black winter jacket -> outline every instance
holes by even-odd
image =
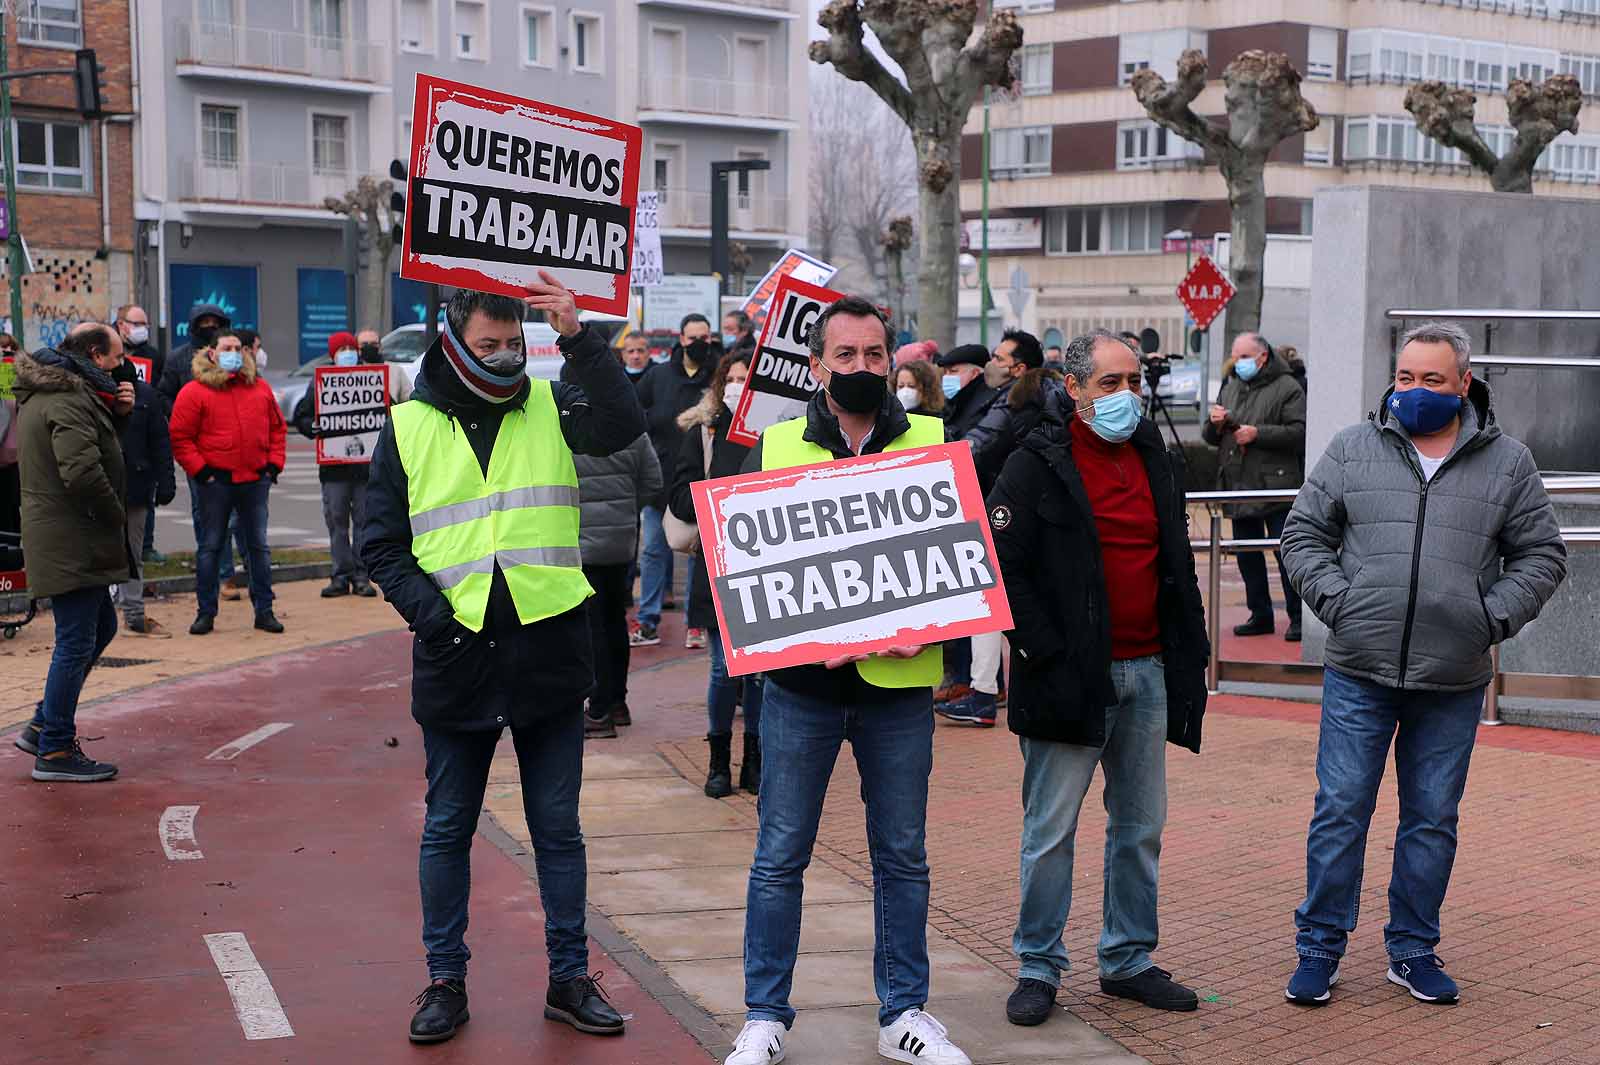
[[[943,413],[946,425],[946,439],[952,442],[963,439],[978,426],[1000,393],[987,386],[981,373],[960,390],[948,401]]]
[[[1003,388],[979,424],[965,438],[971,447],[980,487],[985,494],[994,486],[1007,459],[1021,441],[1039,425],[1043,415],[1046,400],[1051,393],[1063,389],[1059,382],[1044,378],[1042,371],[1033,370]]]
[[[173,406],[180,391],[192,379],[193,345],[189,341],[170,352],[155,385],[163,400],[166,414],[170,418]],[[227,324],[232,322],[229,316],[219,305],[199,303],[191,308],[188,336],[193,336],[194,323],[203,317],[209,316],[217,318]]]
[[[691,485],[698,480],[738,475],[751,449],[727,439],[733,413],[708,393],[706,398],[680,416],[679,423],[684,432],[676,467],[669,485],[669,507],[676,517],[692,524],[697,522]],[[707,570],[702,553],[697,552],[691,559],[691,579],[693,587],[686,625],[714,631],[718,626]],[[712,451],[708,473],[706,468],[703,432],[704,427],[710,427]]]
[[[987,498],[991,526],[1015,626],[1007,635],[1012,647],[1008,720],[1013,733],[1035,739],[1099,747],[1105,743],[1106,709],[1117,700],[1111,674],[1111,641],[1108,596],[1094,516],[1074,461],[1066,419],[1074,416],[1062,391],[1048,401],[1043,422],[1008,459],[996,487]],[[1143,419],[1130,442],[1142,457],[1155,503],[1159,527],[1158,598],[1169,721],[1168,741],[1198,752],[1207,693],[1204,674],[1209,652],[1203,607],[1188,536],[1182,464],[1166,450],[1155,424]]]
[[[663,472],[674,469],[682,436],[677,420],[680,414],[699,403],[714,376],[716,359],[720,357],[720,348],[710,347],[696,374],[689,376],[684,364],[684,354],[681,345],[675,345],[668,363],[653,365],[637,384],[638,400],[644,411],[649,433]],[[663,491],[654,498],[644,501],[646,505],[665,507],[667,493]]]
[[[150,384],[135,381],[135,406],[120,427],[119,434],[126,470],[126,501],[133,506],[148,506],[152,498],[157,506],[169,505],[175,497],[175,474],[166,414],[160,395]]]
[[[593,687],[593,661],[586,610],[583,605],[531,625],[521,625],[502,572],[496,567],[483,630],[476,635],[458,623],[446,598],[418,565],[412,551],[407,474],[396,450],[392,421],[381,431],[370,468],[363,557],[371,576],[416,635],[413,644],[412,716],[424,726],[455,730],[496,730],[506,725],[525,726],[557,712],[575,712]],[[580,385],[553,385],[564,441],[573,452],[603,456],[624,449],[644,431],[643,414],[618,361],[596,331],[588,329],[558,345],[571,361]],[[519,416],[529,390],[503,406],[475,398],[447,366],[437,340],[425,355],[412,399],[442,409],[467,437],[485,473],[503,416]]]
[[[142,358],[150,361],[152,365],[150,383],[153,389],[158,385],[164,373],[166,360],[165,354],[158,346],[147,341],[138,345],[130,345],[125,342],[125,356]]]

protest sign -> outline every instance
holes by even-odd
[[[16,370],[14,358],[8,357],[0,360],[0,400],[15,400],[15,382]]]
[[[136,356],[126,356],[126,360],[133,366],[139,381],[149,384],[153,373],[153,360]]]
[[[416,78],[410,170],[400,275],[408,279],[521,297],[546,269],[574,292],[578,308],[620,315],[628,312],[629,283],[642,135],[638,127],[421,73]]]
[[[755,357],[728,430],[728,439],[744,446],[753,446],[762,430],[781,421],[801,416],[819,384],[811,372],[808,342],[811,325],[827,306],[844,295],[788,276],[780,279],[767,319],[761,329]]]
[[[813,285],[825,285],[838,273],[838,268],[796,249],[790,249],[785,252],[745,299],[741,309],[752,318],[757,328],[761,326],[768,307],[774,298],[780,281],[787,277]]]
[[[318,465],[369,464],[379,434],[388,419],[390,369],[386,364],[350,367],[318,367],[314,372],[313,412]]]
[[[641,288],[653,288],[659,286],[663,279],[663,259],[659,223],[659,193],[655,191],[639,193],[635,216],[635,232],[632,274],[632,284]]]
[[[719,286],[716,277],[695,275],[665,275],[660,283],[645,296],[643,310],[643,327],[646,332],[664,332],[679,333],[683,316],[692,313],[703,314],[712,324],[719,321]]]
[[[740,675],[1008,629],[1013,623],[968,445],[956,443],[697,482],[692,487],[729,675]]]

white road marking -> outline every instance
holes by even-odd
[[[207,760],[231,760],[250,748],[277,734],[290,728],[293,724],[280,722],[265,725],[218,748],[206,756]]]
[[[313,530],[287,526],[268,526],[267,531],[268,538],[299,537],[311,536]]]
[[[291,1037],[295,1034],[268,977],[257,961],[243,933],[231,932],[205,935],[204,940],[229,992],[235,1012],[247,1040],[273,1039]]]
[[[198,845],[194,832],[194,821],[199,809],[198,805],[170,806],[162,813],[159,823],[159,832],[162,846],[167,858],[174,861],[203,859],[204,855]]]

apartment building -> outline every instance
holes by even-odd
[[[1179,54],[1191,46],[1207,54],[1211,81],[1193,106],[1202,116],[1224,114],[1221,72],[1232,58],[1253,47],[1287,54],[1303,74],[1303,93],[1323,118],[1318,129],[1286,141],[1272,154],[1266,173],[1268,234],[1310,234],[1314,190],[1329,184],[1382,184],[1464,189],[1487,189],[1487,177],[1468,168],[1460,156],[1420,135],[1402,103],[1408,84],[1433,77],[1477,93],[1477,124],[1491,144],[1502,150],[1511,138],[1503,95],[1508,80],[1572,72],[1590,100],[1600,95],[1600,0],[1122,0],[1011,0],[1025,30],[1019,95],[990,105],[990,283],[998,298],[1018,267],[1033,294],[1017,320],[1041,332],[1054,327],[1069,336],[1095,324],[1120,329],[1154,325],[1174,349],[1183,337],[1183,313],[1173,294],[1191,249],[1183,234],[1193,234],[1196,250],[1230,228],[1225,186],[1215,168],[1204,165],[1199,149],[1150,122],[1128,86],[1134,72],[1147,66],[1173,78]],[[1600,200],[1600,133],[1560,136],[1542,158],[1534,192]],[[974,250],[980,242],[982,111],[974,108],[962,144],[962,207],[966,234]],[[978,292],[971,286],[962,290],[962,312],[976,327]]]
[[[14,0],[5,13],[9,68],[14,71],[72,68],[76,49],[94,48],[102,70],[103,120],[85,121],[78,110],[72,78],[60,76],[14,80],[11,142],[15,150],[17,227],[25,240],[33,270],[23,278],[23,330],[29,347],[58,342],[71,325],[86,318],[106,319],[133,288],[132,180],[130,112],[134,109],[127,0]],[[0,298],[0,328],[14,333],[9,298]],[[0,278],[10,292],[4,256],[0,256]]]

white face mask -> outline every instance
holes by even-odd
[[[149,337],[149,328],[145,325],[130,326],[127,337],[130,344],[139,345],[148,341]]]
[[[744,390],[743,382],[727,382],[724,387],[723,402],[730,410],[736,407]]]
[[[901,387],[896,390],[896,395],[902,407],[908,411],[916,409],[920,401],[919,392],[915,387]]]

